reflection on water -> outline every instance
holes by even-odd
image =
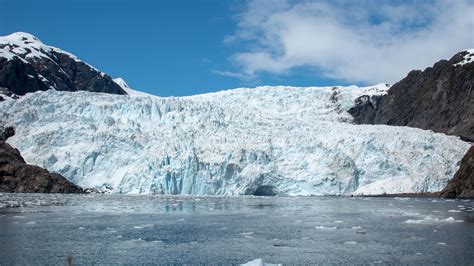
[[[68,256],[73,257],[73,263],[86,264],[143,263],[209,263],[238,264],[260,259],[265,262],[289,264],[381,263],[390,264],[444,264],[473,265],[474,221],[473,204],[470,200],[458,201],[437,199],[318,197],[207,197],[173,196],[77,195],[16,194],[0,194],[0,264],[64,264]]]

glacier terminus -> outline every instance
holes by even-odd
[[[8,99],[0,103],[0,115],[7,125],[15,126],[17,134],[8,140],[13,146],[18,148],[26,161],[62,175],[71,181],[85,188],[95,188],[115,193],[140,194],[241,195],[369,195],[389,193],[436,192],[443,188],[459,167],[458,163],[470,145],[456,137],[413,128],[378,125],[354,125],[351,116],[347,111],[361,95],[384,95],[389,87],[385,83],[367,87],[269,87],[245,88],[184,97],[159,97],[133,92],[122,79],[115,79],[116,83],[131,95],[115,95],[82,91],[70,92],[52,90],[30,93],[16,100]]]

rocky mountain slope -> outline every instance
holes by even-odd
[[[15,133],[12,127],[0,130],[0,192],[26,192],[49,193],[78,193],[82,192],[82,189],[75,185],[59,174],[51,173],[40,167],[26,164],[19,151],[4,141]]]
[[[348,111],[354,116],[356,124],[380,124],[400,126],[406,126],[432,130],[436,132],[459,136],[465,140],[474,142],[474,49],[458,53],[449,60],[442,60],[423,71],[417,70],[412,71],[403,79],[391,87],[386,96],[378,98],[371,98],[365,97],[357,102],[357,105]]]
[[[466,198],[474,198],[474,146],[472,146],[466,154],[462,160],[460,168],[456,173],[454,177],[448,184],[445,189],[441,192],[441,196],[451,198],[457,197]]]
[[[252,194],[257,195],[338,195],[425,192],[440,191],[457,170],[461,159],[470,145],[455,137],[407,127],[391,127],[383,125],[353,125],[351,116],[347,111],[361,94],[382,95],[389,88],[384,84],[364,88],[353,87],[315,87],[305,88],[283,87],[262,87],[251,89],[239,89],[186,97],[165,98],[142,96],[126,96],[85,92],[64,92],[52,90],[27,94],[16,100],[9,99],[0,103],[0,119],[17,128],[17,134],[8,141],[20,150],[27,161],[62,175],[82,187],[111,189],[113,193],[220,195]]]
[[[380,96],[372,96],[368,95],[359,97],[356,101],[356,105],[348,111],[354,118],[356,123],[363,124],[381,124],[407,126],[421,128],[458,136],[465,141],[474,142],[474,48],[455,54],[450,60],[442,60],[423,71],[415,70],[409,73],[407,77],[392,86],[386,95]],[[465,156],[461,163],[460,169],[442,192],[442,197],[474,197],[474,171],[473,148],[471,148]]]
[[[43,44],[39,39],[32,35],[27,33],[18,32],[7,36],[0,36],[0,93],[10,96],[11,94],[22,95],[29,92],[42,91],[53,89],[63,91],[78,91],[82,90],[94,92],[101,92],[115,94],[127,94],[118,84],[113,81],[111,77],[80,60],[76,56],[57,48]]]

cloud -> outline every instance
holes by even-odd
[[[241,77],[256,77],[263,72],[281,75],[287,75],[296,68],[304,67],[314,71],[314,75],[322,75],[328,78],[358,83],[396,82],[413,69],[422,69],[443,58],[448,58],[458,51],[468,48],[474,47],[474,1],[467,0],[401,1],[394,2],[365,0],[355,1],[271,1],[258,0],[247,2],[242,12],[236,15],[236,32],[225,38],[224,42],[237,45],[241,49],[231,56],[230,60],[238,70],[237,72],[224,71],[220,73],[228,76]]]
[[[211,71],[216,74],[233,78],[235,78],[243,80],[250,80],[254,78],[254,75],[245,74],[237,72],[228,71],[212,70]]]

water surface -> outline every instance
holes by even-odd
[[[473,202],[469,200],[456,201],[451,200],[416,198],[361,198],[339,197],[213,197],[89,195],[5,194],[0,194],[0,264],[64,264],[68,256],[73,257],[73,264],[134,263],[207,263],[240,264],[259,258],[268,263],[299,264],[352,264],[356,263],[369,264],[380,263],[474,265],[474,221]]]

